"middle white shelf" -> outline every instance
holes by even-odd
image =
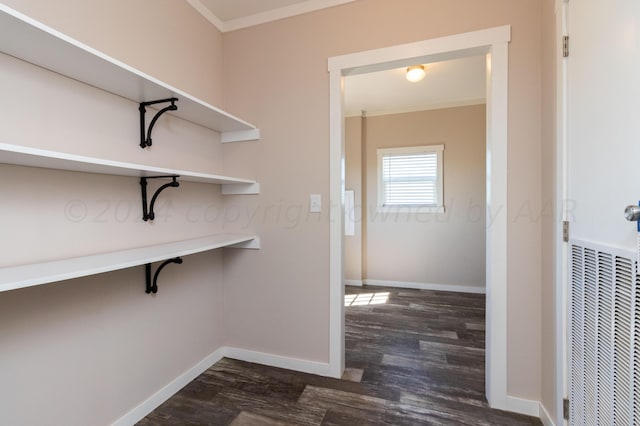
[[[121,162],[98,158],[84,156],[10,144],[0,143],[0,163],[23,166],[53,169],[79,172],[136,177],[148,177],[172,175],[178,175],[182,181],[215,184],[221,184],[223,195],[244,194],[258,194],[260,190],[259,184],[254,180],[182,170],[171,169],[152,166]]]

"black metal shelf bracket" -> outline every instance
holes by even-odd
[[[146,288],[145,292],[148,294],[156,294],[158,290],[157,284],[157,280],[160,272],[164,268],[171,263],[182,264],[183,262],[182,258],[177,257],[170,259],[166,260],[158,267],[153,275],[153,279],[151,279],[151,264],[147,263],[145,266],[146,278]]]
[[[167,176],[140,177],[140,180],[142,197],[143,221],[154,220],[155,216],[154,210],[154,206],[158,196],[163,190],[169,187],[179,187],[179,182],[177,181],[178,175],[171,175]],[[171,178],[172,182],[167,183],[159,187],[155,192],[151,199],[151,201],[148,205],[147,200],[147,179],[156,179],[158,178]]]
[[[170,98],[159,100],[139,103],[140,119],[140,148],[150,147],[152,144],[152,140],[151,136],[152,130],[156,122],[161,115],[168,111],[174,111],[178,109],[177,105],[174,103],[179,100],[176,98]],[[145,119],[146,111],[146,107],[152,105],[160,103],[167,103],[168,101],[172,104],[158,111],[151,121],[147,130],[146,128]]]

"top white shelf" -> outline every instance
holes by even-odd
[[[136,102],[150,101],[173,97],[178,98],[178,110],[169,114],[222,133],[222,142],[230,142],[259,139],[259,130],[255,126],[131,67],[55,30],[0,3],[0,51],[4,53],[55,72]]]

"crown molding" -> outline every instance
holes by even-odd
[[[200,0],[186,0],[188,4],[189,4],[207,20],[217,28],[221,32],[225,32],[225,23],[221,20],[205,6],[204,6]]]
[[[202,4],[201,0],[187,0],[187,2],[220,31],[224,33],[266,23],[320,10],[352,2],[357,0],[308,0],[304,2],[247,16],[229,20],[224,22]]]
[[[400,114],[416,112],[460,107],[477,105],[486,104],[486,99],[483,98],[476,99],[460,100],[454,101],[412,106],[379,110],[365,110],[366,117],[380,116],[385,115]],[[346,118],[362,116],[363,111],[351,112],[347,112],[345,116]]]

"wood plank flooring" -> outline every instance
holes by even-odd
[[[364,425],[509,425],[542,425],[538,419],[488,408],[484,394],[484,368],[485,316],[484,295],[480,295],[364,286],[347,288],[347,301],[353,305],[346,307],[346,370],[343,378],[339,380],[227,359],[222,359],[137,424],[141,426],[179,425],[191,426],[198,425],[269,426],[298,425],[353,426]]]

